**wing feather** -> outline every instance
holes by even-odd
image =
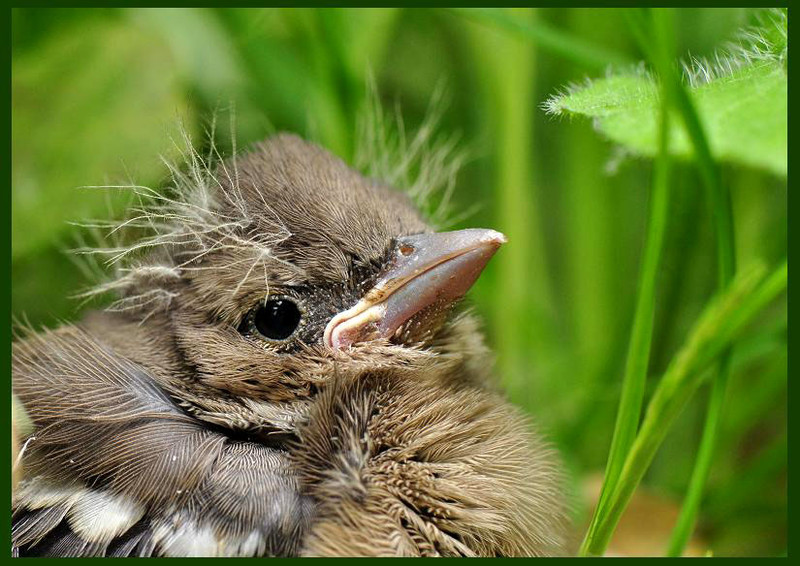
[[[28,479],[21,483],[14,498],[15,510],[13,544],[24,555],[92,556],[97,555],[282,555],[296,553],[311,507],[300,495],[284,452],[258,443],[237,441],[182,412],[143,367],[119,355],[85,330],[69,326],[39,334],[13,345],[13,387],[36,427],[29,439],[23,461]]]

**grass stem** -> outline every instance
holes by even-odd
[[[718,265],[718,290],[725,290],[735,274],[735,246],[730,192],[723,185],[699,116],[687,91],[673,67],[670,40],[673,36],[672,15],[669,10],[631,13],[630,21],[633,34],[660,75],[662,88],[662,115],[667,114],[672,105],[677,111],[688,133],[695,152],[695,159],[708,195],[716,234]],[[702,439],[684,504],[672,535],[668,551],[671,556],[681,555],[696,521],[704,487],[712,463],[720,417],[730,371],[731,351],[722,352],[707,412]],[[640,345],[637,353],[632,353],[637,335],[637,323],[634,327],[619,412],[600,500],[582,548],[582,553],[589,553],[605,512],[614,513],[606,508],[611,493],[617,492],[624,454],[634,441],[636,419],[640,411],[644,387],[644,378],[630,369],[631,356],[640,357],[646,351]],[[668,151],[667,141],[661,136],[659,158]],[[663,124],[659,135],[664,135]],[[643,427],[637,439],[645,432]]]
[[[646,238],[639,278],[639,284],[633,323],[626,360],[620,401],[600,498],[579,554],[584,555],[589,553],[596,530],[610,495],[616,488],[625,459],[634,441],[637,432],[645,390],[653,330],[657,276],[669,209],[669,191],[671,158],[669,154],[670,118],[670,92],[664,86],[661,99],[659,133],[659,153],[655,162],[652,194],[649,209]]]
[[[602,514],[597,517],[591,539],[584,542],[581,554],[586,555],[602,555],[632,495],[648,468],[655,454],[673,423],[702,382],[706,370],[729,346],[746,325],[771,301],[787,287],[787,265],[785,261],[765,279],[762,268],[749,270],[738,277],[727,290],[708,305],[694,327],[682,349],[673,359],[657,387],[649,404],[639,432],[627,456],[619,479],[614,490],[608,497]]]
[[[659,66],[659,73],[664,81],[668,81],[674,85],[676,108],[689,135],[695,154],[695,159],[707,194],[713,220],[717,249],[717,286],[720,291],[727,288],[734,276],[736,268],[734,227],[730,190],[723,184],[699,115],[686,89],[671,63],[662,59]],[[709,402],[700,446],[682,508],[672,534],[668,549],[668,556],[681,556],[696,522],[703,491],[712,463],[731,365],[731,351],[727,350],[721,355]],[[664,19],[665,11],[653,11],[654,21],[658,26]]]

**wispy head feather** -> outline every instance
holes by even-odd
[[[368,81],[364,108],[358,120],[356,149],[354,166],[365,174],[406,192],[432,225],[439,228],[451,226],[463,218],[452,218],[451,201],[459,172],[468,159],[468,151],[460,145],[458,134],[442,134],[439,127],[445,105],[445,88],[441,85],[435,89],[422,123],[414,130],[407,130],[400,108],[396,104],[393,111],[386,110],[381,103],[379,93],[371,77]]]
[[[162,159],[169,173],[169,181],[159,190],[139,185],[100,186],[86,188],[125,191],[131,196],[124,218],[117,221],[94,221],[81,224],[98,245],[82,244],[74,251],[90,259],[85,264],[94,273],[111,270],[111,277],[77,296],[86,300],[112,293],[117,298],[107,306],[107,310],[138,312],[144,321],[154,313],[167,308],[179,293],[179,281],[188,271],[207,269],[235,269],[246,272],[240,284],[254,273],[264,272],[266,286],[266,261],[281,261],[272,254],[274,247],[292,235],[258,190],[259,203],[248,203],[241,190],[232,118],[231,123],[232,156],[224,160],[215,142],[216,122],[215,117],[206,131],[207,155],[200,155],[187,129],[182,124],[179,138],[171,140],[180,154],[177,161]],[[422,124],[412,132],[407,132],[398,108],[392,114],[382,109],[375,85],[370,82],[365,110],[358,121],[355,167],[367,176],[405,191],[435,227],[446,223],[458,171],[465,161],[465,152],[459,148],[457,137],[439,135],[437,129],[442,110],[442,88],[436,91]],[[223,250],[236,252],[237,259],[224,265],[208,266],[202,258]],[[235,295],[239,288],[225,289]]]
[[[84,225],[100,237],[101,245],[77,248],[76,253],[102,257],[106,267],[113,269],[113,277],[78,296],[88,298],[112,292],[119,297],[106,308],[117,311],[147,310],[144,316],[168,306],[176,294],[167,283],[179,279],[185,271],[203,269],[200,260],[207,255],[223,249],[251,250],[255,265],[270,255],[272,247],[290,235],[277,217],[265,219],[272,225],[269,231],[248,230],[253,224],[249,206],[240,192],[235,152],[227,162],[221,157],[214,142],[214,123],[208,132],[209,152],[205,157],[199,154],[188,131],[182,126],[180,140],[172,140],[181,155],[181,165],[166,159],[162,159],[170,174],[170,182],[160,191],[138,185],[88,187],[102,189],[116,189],[130,192],[135,202],[120,221],[92,222]]]

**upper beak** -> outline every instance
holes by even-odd
[[[450,232],[423,234],[402,237],[395,240],[390,257],[376,283],[356,305],[334,316],[324,330],[324,344],[333,349],[344,349],[356,343],[382,338],[389,339],[418,313],[428,308],[446,308],[467,292],[501,244],[508,240],[502,233],[485,229],[466,229]]]

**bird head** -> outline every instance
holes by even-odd
[[[256,146],[250,153],[221,163],[212,171],[195,154],[188,172],[180,174],[173,194],[151,196],[151,204],[132,216],[152,232],[124,251],[130,257],[121,276],[107,287],[119,290],[120,300],[111,307],[135,327],[127,338],[110,331],[108,339],[138,362],[150,367],[165,389],[189,411],[207,421],[252,434],[290,433],[303,419],[316,393],[337,375],[388,371],[414,378],[415,372],[479,375],[485,365],[485,351],[475,322],[467,315],[451,312],[505,239],[498,231],[475,229],[435,233],[403,193],[358,173],[324,149],[291,135],[278,135]]]

